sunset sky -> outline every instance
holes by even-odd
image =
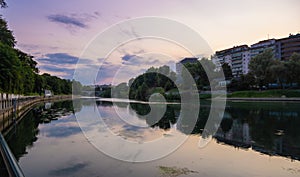
[[[75,66],[79,58],[89,43],[101,32],[115,24],[128,19],[149,16],[162,17],[177,21],[188,26],[199,34],[208,44],[213,52],[237,45],[246,44],[250,45],[263,39],[287,37],[290,33],[295,34],[300,32],[300,0],[266,0],[262,1],[246,0],[242,1],[238,0],[191,0],[185,1],[181,0],[153,0],[149,1],[131,0],[118,1],[96,0],[50,0],[7,0],[8,8],[0,9],[0,13],[8,21],[9,27],[13,31],[17,41],[17,47],[35,57],[41,72],[47,72],[68,79],[72,79]],[[165,42],[150,39],[130,42],[126,47],[118,47],[105,61],[106,65],[102,65],[99,72],[103,74],[101,78],[96,79],[96,83],[111,83],[114,79],[118,83],[144,71],[151,65],[157,66],[167,64],[174,68],[174,63],[187,55],[185,51],[175,49]],[[125,62],[127,72],[122,71],[117,78],[116,74]],[[161,49],[169,50],[167,55],[163,55],[163,51],[156,50],[157,46]],[[152,49],[155,51],[153,55],[149,55]],[[146,50],[141,47],[145,42]],[[88,64],[98,65],[94,61]],[[145,64],[139,61],[142,57]],[[90,84],[91,80],[85,83]],[[157,60],[152,57],[157,56]],[[138,45],[140,48],[133,47]]]

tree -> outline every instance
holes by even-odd
[[[227,63],[223,63],[221,67],[222,67],[223,73],[224,71],[225,80],[229,80],[232,79],[233,75],[232,76],[232,71],[230,65]]]
[[[275,60],[269,68],[270,75],[270,79],[273,81],[277,82],[279,84],[281,88],[284,88],[283,83],[286,82],[287,75],[288,73],[286,72],[288,72],[287,68],[286,63],[285,63],[281,61]]]
[[[146,72],[134,79],[133,78],[129,80],[129,97],[130,99],[143,100],[148,100],[151,95],[155,93],[166,94],[164,93],[172,89],[176,88],[176,87],[173,81],[177,80],[176,79],[176,74],[169,68],[170,67],[165,65],[158,68],[150,67]]]
[[[189,73],[194,79],[196,83],[199,90],[209,86],[210,84],[209,78],[208,77],[207,72],[211,72],[211,76],[215,69],[215,66],[213,62],[212,61],[205,58],[203,58],[199,61],[201,62],[193,63],[185,63],[184,66],[188,71]],[[180,72],[182,73],[183,82],[185,82],[186,78],[188,73],[184,72]],[[189,83],[183,83],[183,85],[187,84],[191,84]],[[183,86],[186,87],[188,86]]]
[[[31,69],[33,72],[38,73],[39,71],[37,67],[35,66],[37,66],[37,62],[33,60],[34,57],[17,49],[16,50],[18,57],[23,64],[25,66]]]
[[[291,84],[292,83],[298,83],[299,86],[300,84],[300,72],[299,67],[300,69],[300,54],[298,53],[293,53],[291,57],[290,56],[290,60],[286,63],[287,73],[287,82]]]
[[[0,0],[0,7],[2,8],[6,8],[7,6],[6,2],[4,0]]]
[[[12,31],[8,29],[8,27],[7,22],[3,19],[1,15],[0,16],[0,42],[2,42],[2,43],[11,47],[14,47],[16,42],[14,37]]]
[[[0,41],[0,87],[3,91],[11,93],[19,93],[23,91],[19,88],[20,86],[21,79],[20,70],[21,64],[14,49],[9,46],[4,44]]]
[[[271,66],[274,62],[274,58],[273,54],[272,49],[266,49],[263,53],[259,54],[253,58],[251,60],[249,64],[249,68],[256,80],[256,82],[259,86],[261,88],[266,84],[267,84],[270,78],[270,70],[269,70]]]

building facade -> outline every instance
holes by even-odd
[[[246,45],[240,45],[242,46],[237,46],[227,49],[219,51],[217,51],[215,55],[212,59],[213,63],[215,63],[217,68],[220,67],[221,67],[222,64],[227,63],[228,63],[231,68],[233,76],[234,77],[238,77],[243,74],[247,74],[249,72],[248,65],[251,59],[249,47]]]
[[[295,35],[291,35],[288,37],[280,39],[269,39],[257,42],[258,43],[253,44],[249,47],[246,45],[237,46],[227,49],[219,51],[216,51],[215,55],[212,57],[212,61],[218,69],[216,70],[220,70],[220,68],[224,63],[228,63],[230,66],[234,77],[238,77],[243,74],[247,74],[249,71],[249,64],[252,58],[263,52],[267,49],[271,49],[273,53],[274,58],[282,61],[286,61],[290,58],[293,53],[300,53],[300,33]]]
[[[282,61],[286,61],[289,60],[289,59],[293,53],[299,53],[300,55],[300,33],[299,33],[295,35],[291,35],[288,37],[276,40],[276,47],[278,55],[278,56]]]
[[[250,52],[251,58],[252,58],[258,55],[259,54],[263,53],[266,49],[271,49],[275,58],[278,59],[280,59],[280,57],[278,53],[278,49],[277,51],[276,46],[277,48],[276,44],[276,40],[274,39],[267,39],[269,40],[258,41],[260,42],[251,45],[250,48]]]

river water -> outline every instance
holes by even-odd
[[[146,116],[152,107],[144,103],[136,103],[123,102],[114,104],[108,100],[80,99],[73,103],[69,101],[50,103],[38,106],[30,111],[16,127],[5,137],[11,149],[19,163],[25,175],[29,177],[76,176],[80,177],[85,176],[123,177],[124,176],[143,177],[210,176],[279,176],[300,176],[300,104],[283,102],[227,102],[226,109],[219,127],[211,140],[203,148],[198,146],[199,140],[208,118],[211,109],[209,102],[201,102],[198,120],[190,131],[185,131],[191,126],[182,119],[180,104],[172,104],[166,105],[165,113],[161,119],[152,119]],[[130,152],[124,150],[126,146],[121,146],[116,141],[116,137],[125,141],[150,147],[147,155],[143,156],[143,150],[136,154],[135,159],[123,160]],[[187,137],[178,147],[168,150],[170,146],[166,143],[156,144],[161,138],[162,142],[178,141],[179,137]],[[149,159],[143,162],[137,159],[141,156]],[[100,115],[101,120],[92,118],[96,115]],[[111,153],[118,154],[111,157]],[[102,124],[106,125],[105,131]]]

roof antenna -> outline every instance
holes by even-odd
[[[268,41],[269,39],[269,33],[268,35]]]

